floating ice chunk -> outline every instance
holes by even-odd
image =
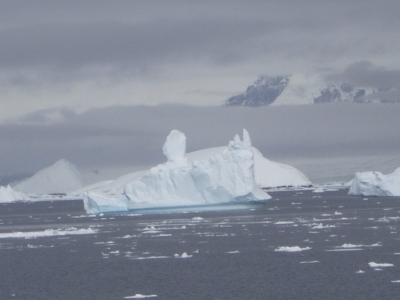
[[[137,295],[129,296],[124,297],[124,299],[136,299],[149,298],[153,298],[158,296],[156,295],[151,295],[135,294]]]
[[[306,247],[302,248],[298,246],[292,246],[294,247],[286,246],[281,246],[274,250],[277,252],[299,252],[312,249],[310,247]]]
[[[349,191],[349,195],[377,196],[400,196],[400,168],[397,168],[392,174],[384,175],[379,172],[358,172],[356,173]]]
[[[42,231],[21,232],[1,233],[0,234],[0,238],[30,238],[45,237],[54,236],[73,235],[90,234],[94,234],[98,232],[89,227],[89,228],[85,229],[81,229],[71,228],[65,230],[61,230],[49,229]]]
[[[362,270],[358,270],[356,273],[358,274],[362,274],[366,272]]]
[[[370,261],[369,266],[373,268],[388,267],[393,267],[394,265],[395,264],[387,263],[379,263],[371,262]]]
[[[174,253],[174,257],[179,258],[188,258],[192,257],[192,255],[188,255],[185,251],[184,253],[181,254],[183,255],[175,254]]]
[[[203,218],[201,217],[193,217],[192,220],[197,221],[203,220]]]
[[[363,245],[347,244],[342,244],[344,245],[337,247],[340,248],[357,248],[365,246]]]
[[[237,254],[241,252],[238,250],[233,250],[235,251],[230,251],[227,253],[232,254]]]
[[[308,264],[319,263],[319,261],[303,261],[299,263],[303,264]]]
[[[321,223],[317,225],[312,227],[311,229],[324,229],[337,227],[334,225],[324,225]]]
[[[400,283],[400,280],[393,280],[390,282],[395,283]]]
[[[294,222],[290,221],[280,221],[273,223],[276,225],[285,225],[294,224]]]

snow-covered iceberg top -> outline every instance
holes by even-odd
[[[254,165],[255,178],[256,182],[260,188],[270,188],[288,186],[292,186],[296,187],[303,186],[308,186],[312,185],[311,181],[300,171],[292,166],[272,161],[265,158],[259,150],[253,147]],[[207,157],[216,155],[224,151],[226,147],[216,147],[192,152],[187,154],[188,161],[190,162],[207,158]]]
[[[392,173],[387,175],[383,175],[382,173],[373,171],[367,172],[357,172],[350,186],[349,195],[377,196],[400,196],[400,168],[398,168]]]
[[[31,177],[14,186],[14,190],[30,194],[44,194],[67,193],[82,187],[86,184],[81,173],[79,171],[73,164],[64,159],[61,159],[52,165],[39,171]]]
[[[159,207],[194,205],[247,201],[265,200],[271,198],[268,194],[259,189],[255,179],[253,150],[248,132],[244,129],[242,141],[237,134],[229,145],[218,154],[189,163],[186,154],[186,135],[174,129],[167,138],[163,151],[167,158],[167,162],[151,169],[146,173],[131,181],[126,183],[124,187],[124,194],[120,197],[87,191],[84,198],[85,208],[88,213],[95,213],[107,211],[120,211],[138,208]]]
[[[5,203],[23,200],[27,200],[28,198],[28,196],[23,193],[14,191],[11,187],[10,185],[6,186],[8,187],[0,186],[0,203]]]

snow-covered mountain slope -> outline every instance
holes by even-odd
[[[360,87],[355,87],[347,83],[341,83],[327,82],[318,76],[305,74],[295,74],[290,76],[278,76],[274,77],[260,76],[253,85],[249,86],[244,93],[230,98],[225,103],[226,106],[256,106],[279,105],[302,104],[313,104],[335,102],[370,102],[363,97],[374,92],[373,90]]]
[[[260,76],[253,85],[249,86],[244,93],[230,98],[226,101],[225,105],[230,106],[265,106],[270,104],[274,102],[279,95],[284,91],[289,81],[289,76],[279,76],[270,78],[265,76]]]
[[[66,193],[80,188],[86,184],[84,179],[78,169],[72,164],[65,159],[61,159],[54,164],[38,172],[31,177],[14,186],[14,190],[29,194],[43,194]]]
[[[397,168],[392,174],[384,175],[379,172],[357,172],[350,186],[349,195],[377,196],[400,196],[400,168]]]
[[[237,134],[233,141],[229,142],[228,147],[222,150],[219,154],[189,163],[186,154],[186,135],[174,129],[167,138],[163,151],[167,158],[167,162],[151,169],[142,176],[129,182],[124,186],[124,195],[110,195],[90,191],[85,194],[84,200],[85,208],[88,213],[93,213],[109,211],[117,211],[140,208],[191,205],[200,205],[218,203],[227,203],[237,201],[244,201],[265,200],[271,198],[268,194],[259,189],[254,177],[254,157],[249,134],[244,130],[242,141]]]

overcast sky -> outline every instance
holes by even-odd
[[[375,84],[374,73],[385,73],[391,80],[391,87],[399,83],[400,63],[398,57],[400,42],[397,35],[400,31],[400,2],[396,0],[373,1],[353,0],[320,1],[316,0],[254,1],[105,1],[99,0],[59,1],[22,1],[0,1],[0,97],[1,105],[0,120],[47,108],[65,106],[81,112],[93,107],[102,107],[119,104],[130,105],[140,104],[181,103],[193,105],[218,105],[231,96],[241,92],[260,75],[283,75],[304,72],[322,73],[361,83]],[[365,68],[374,74],[367,78],[354,79],[354,74],[364,74]]]
[[[277,137],[289,132],[300,133],[318,126],[327,130],[332,127],[322,119],[299,127],[288,120],[274,119],[272,110],[259,110],[268,114],[275,123],[268,123],[268,134],[275,138],[264,137],[261,126],[253,120],[265,120],[258,112],[245,110],[243,119],[234,109],[227,113],[217,107],[229,97],[242,92],[260,75],[284,75],[298,73],[318,74],[332,81],[344,81],[365,87],[375,87],[392,96],[398,95],[400,88],[400,38],[400,2],[388,0],[379,1],[349,0],[324,1],[316,0],[251,1],[104,1],[100,0],[58,1],[30,1],[0,1],[0,156],[0,175],[27,171],[32,172],[63,156],[82,166],[94,168],[98,165],[145,165],[162,160],[160,148],[166,135],[173,125],[189,132],[188,140],[198,133],[203,136],[189,146],[193,149],[209,146],[226,144],[233,134],[248,125],[254,131],[253,138],[265,151],[269,146],[272,156],[292,156],[296,153],[328,153],[329,143],[342,144],[346,155],[353,155],[357,146],[355,142],[345,144],[348,140],[358,140],[367,152],[380,152],[372,140],[368,148],[365,135],[371,127],[378,140],[385,136],[386,154],[392,151],[389,132],[400,129],[392,119],[382,115],[380,120],[391,128],[379,127],[372,111],[361,112],[359,118],[365,120],[371,118],[364,128],[356,126],[362,133],[359,141],[356,132],[324,142],[320,149],[312,148],[310,143],[295,143],[299,139],[293,133],[289,152],[286,141]],[[290,107],[285,113],[277,108],[282,117],[300,120],[305,116],[312,118],[314,112],[298,108],[299,116]],[[181,103],[197,108],[189,108],[184,106],[138,107]],[[378,108],[382,113],[391,114],[398,109]],[[314,136],[324,141],[324,133],[314,130]],[[352,107],[350,111],[356,116],[358,110]],[[272,149],[267,140],[275,141]],[[307,134],[297,136],[307,140]],[[134,152],[136,157],[127,162]],[[335,124],[335,118],[331,116],[330,120]],[[313,139],[314,147],[319,143]],[[343,114],[339,108],[336,113]]]

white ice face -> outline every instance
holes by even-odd
[[[377,196],[400,196],[400,168],[397,168],[393,173],[386,175],[379,172],[360,172],[356,173],[351,185],[349,192],[349,195]]]
[[[118,198],[96,193],[86,193],[85,200],[85,208],[88,213],[116,210],[122,210],[138,208],[189,205],[195,205],[230,202],[234,201],[263,200],[271,198],[268,194],[259,189],[255,179],[253,150],[249,134],[244,129],[243,141],[237,136],[218,154],[188,163],[186,156],[186,138],[183,133],[174,130],[168,137],[163,149],[167,159],[166,163],[153,168],[142,176],[126,184],[124,188],[124,195]]]
[[[23,193],[14,191],[9,185],[6,187],[0,186],[0,203],[12,202],[15,201],[22,200],[26,200],[28,197]]]
[[[46,168],[41,170],[28,179],[16,185],[14,189],[18,191],[30,194],[39,194],[62,193],[67,193],[82,187],[86,184],[79,170],[72,164],[65,159],[61,159],[52,165]]]

